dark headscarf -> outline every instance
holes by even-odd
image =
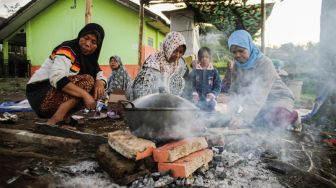
[[[77,62],[80,66],[80,70],[79,74],[87,74],[91,75],[94,79],[96,78],[96,74],[101,70],[98,63],[98,60],[102,45],[104,37],[105,34],[103,29],[99,24],[93,23],[89,23],[82,28],[78,34],[77,38],[69,41],[66,41],[61,44],[54,49],[54,51],[62,47],[70,47],[75,54],[77,59],[76,60]],[[96,35],[97,39],[97,48],[93,53],[89,55],[85,55],[81,53],[79,43],[80,38],[87,34],[92,34]]]

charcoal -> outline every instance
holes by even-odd
[[[159,180],[154,183],[154,187],[163,187],[168,185],[174,182],[175,179],[172,177],[168,175],[164,176],[162,176]]]
[[[192,184],[195,186],[204,186],[204,180],[202,176],[197,176],[195,179],[194,183]]]

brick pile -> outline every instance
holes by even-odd
[[[153,150],[155,147],[156,149],[155,143],[149,140],[139,138],[135,136],[128,131],[114,131],[116,132],[112,132],[108,133],[108,144],[116,151],[125,157],[129,159],[132,159],[137,161],[143,159],[147,157],[152,156]]]
[[[122,175],[114,170],[125,172],[122,174],[133,174],[142,169],[136,168],[142,165],[144,160],[151,161],[151,165],[145,165],[148,167],[155,168],[156,164],[159,172],[165,172],[170,171],[173,177],[178,177],[185,178],[189,176],[199,168],[207,165],[213,159],[213,153],[211,149],[208,149],[208,143],[204,137],[196,137],[184,139],[176,142],[166,144],[156,149],[155,143],[149,140],[139,138],[133,135],[128,131],[117,131],[108,133],[108,143],[109,149],[102,145],[98,150],[97,155],[100,163],[107,172],[115,178],[120,178]]]
[[[208,149],[208,145],[206,139],[203,137],[192,137],[194,138],[189,138],[176,142],[167,144],[161,147],[154,149],[153,154],[154,161],[158,162],[158,171],[160,172],[171,171],[174,177],[178,177],[185,178],[189,176],[200,167],[205,166],[212,160],[213,154],[212,150]]]

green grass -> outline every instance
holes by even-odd
[[[25,92],[26,84],[28,80],[28,78],[0,78],[0,94],[6,94],[22,92],[23,93]]]
[[[301,93],[300,99],[299,101],[295,101],[295,105],[296,107],[300,107],[310,109],[312,108],[314,101],[316,97],[314,94],[309,94]]]
[[[220,75],[221,79],[224,77],[224,74],[227,68],[227,62],[223,61],[216,61],[214,62],[213,63],[214,67],[217,69]]]

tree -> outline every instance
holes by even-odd
[[[320,47],[319,70],[319,76],[320,82],[322,87],[327,88],[328,96],[321,107],[316,115],[315,121],[329,124],[335,126],[336,118],[335,116],[336,112],[336,88],[335,84],[336,76],[336,49],[334,45],[336,44],[336,38],[334,32],[334,28],[336,28],[336,0],[322,0],[322,4],[320,22]]]

